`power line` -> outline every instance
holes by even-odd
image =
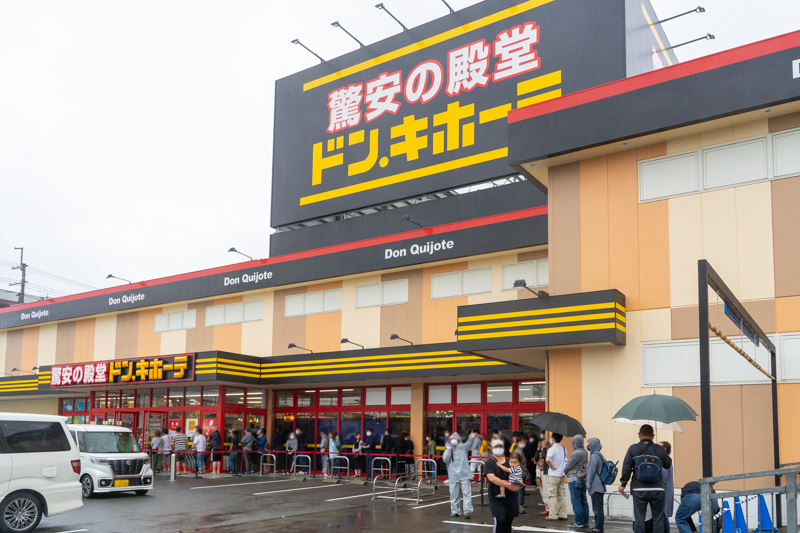
[[[77,286],[84,289],[96,290],[96,287],[68,278],[32,267],[28,267],[27,271],[53,280]],[[8,266],[16,266],[16,264],[8,261],[0,260],[0,264]]]

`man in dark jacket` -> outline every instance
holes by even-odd
[[[639,436],[640,442],[631,446],[627,452],[624,460],[620,482],[619,491],[624,492],[626,486],[631,478],[631,492],[633,496],[634,518],[634,533],[645,533],[645,520],[648,503],[652,512],[653,518],[653,533],[664,533],[664,527],[665,485],[659,471],[659,479],[652,483],[647,483],[637,478],[635,458],[643,455],[654,456],[660,460],[662,468],[669,469],[672,464],[671,458],[661,446],[653,442],[654,432],[652,426],[646,424],[640,427]]]
[[[295,432],[298,445],[298,454],[304,455],[307,454],[308,446],[308,439],[302,429],[298,427]],[[297,465],[302,473],[306,473],[308,470],[308,466],[310,466],[306,458],[298,459]]]
[[[241,438],[239,429],[234,429],[231,433],[229,460],[229,473],[235,476],[239,476],[238,470],[239,454]]]
[[[391,430],[387,427],[384,435],[381,440],[380,445],[380,450],[381,454],[395,454],[394,462],[397,463],[397,454],[401,452],[399,452],[399,442],[395,444],[395,439],[391,435]]]
[[[286,437],[279,427],[273,435],[272,446],[273,453],[276,453],[277,465],[277,469],[284,469],[286,464],[286,456],[285,452]]]
[[[377,444],[376,438],[373,434],[373,430],[370,428],[366,428],[366,435],[364,439],[364,445],[362,449],[365,455],[367,477],[371,479],[372,473],[371,469],[372,467],[372,459],[376,452]]]

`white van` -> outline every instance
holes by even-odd
[[[64,417],[45,415],[0,413],[0,513],[0,532],[26,533],[35,529],[43,516],[51,516],[83,507],[80,478],[81,465],[78,450],[73,440],[69,437]]]
[[[153,486],[153,475],[148,455],[141,451],[131,430],[124,427],[109,425],[87,425],[69,424],[68,428],[80,450],[82,495],[87,498],[97,493],[133,491],[138,495],[145,495]]]

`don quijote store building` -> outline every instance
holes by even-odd
[[[79,422],[123,424],[138,433],[158,428],[234,428],[251,422],[272,434],[302,428],[312,443],[321,430],[337,430],[349,446],[356,431],[409,433],[419,454],[426,435],[454,431],[535,431],[530,419],[546,409],[571,414],[602,441],[606,457],[621,459],[637,428],[610,420],[628,400],[654,391],[683,398],[700,412],[697,260],[707,258],[778,348],[779,462],[800,461],[800,432],[791,411],[800,397],[800,214],[800,33],[790,34],[678,65],[648,2],[486,1],[281,80],[276,89],[271,258],[0,309],[0,359],[5,370],[38,368],[38,373],[0,378],[0,410],[63,414]],[[771,469],[776,459],[760,437],[772,435],[770,381],[718,340],[711,344],[714,474]],[[659,433],[674,444],[676,487],[700,476],[700,422],[683,422],[683,433]],[[719,326],[767,369],[764,352],[738,339],[739,332],[720,310]]]

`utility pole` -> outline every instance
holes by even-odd
[[[21,290],[19,294],[19,303],[21,304],[25,302],[25,293],[26,273],[26,269],[27,265],[23,261],[24,247],[15,247],[15,250],[20,250],[20,265],[11,268],[14,270],[21,269],[21,283],[16,283],[10,284],[10,286],[21,285]]]

